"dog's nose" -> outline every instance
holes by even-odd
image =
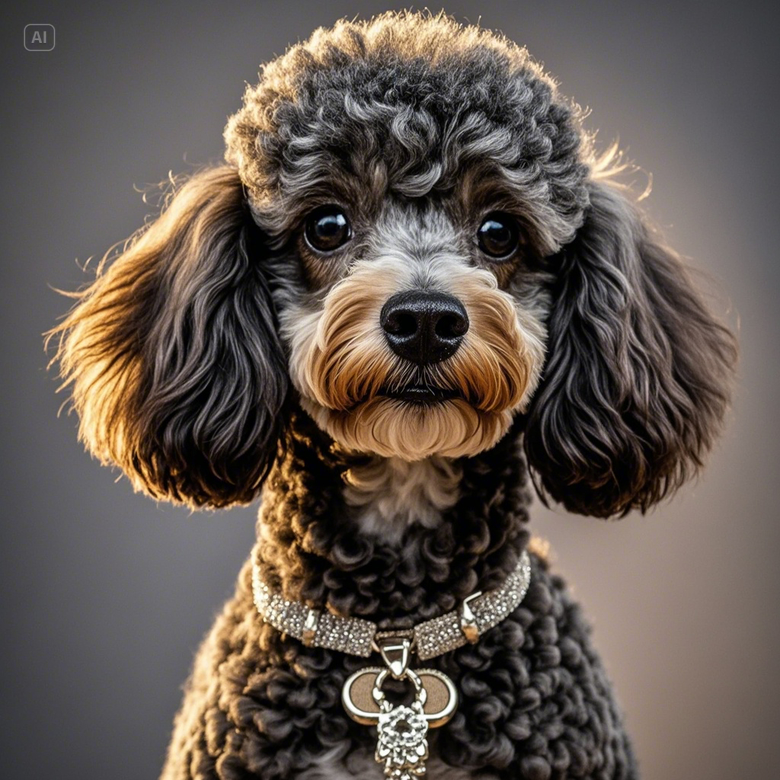
[[[383,307],[380,316],[380,322],[391,349],[399,356],[420,365],[441,362],[455,353],[469,328],[469,320],[464,306],[457,298],[443,293],[418,290],[399,293],[390,298]]]

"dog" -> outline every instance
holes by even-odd
[[[226,163],[197,173],[176,188],[157,219],[109,258],[57,329],[60,370],[80,419],[80,437],[101,461],[121,467],[134,486],[156,499],[212,509],[261,499],[257,545],[238,578],[237,588],[197,654],[161,777],[179,780],[401,778],[636,778],[639,772],[618,705],[579,607],[531,541],[527,513],[534,493],[579,514],[607,518],[650,509],[699,471],[723,424],[736,357],[734,335],[708,310],[685,265],[647,220],[630,190],[616,183],[622,164],[614,149],[600,156],[578,110],[522,48],[500,35],[438,15],[401,11],[321,29],[267,65],[226,127]],[[425,635],[426,628],[450,620],[452,634]]]

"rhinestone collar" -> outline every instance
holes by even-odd
[[[299,602],[287,600],[264,582],[257,547],[253,551],[253,591],[256,608],[262,619],[278,630],[302,641],[305,645],[330,649],[366,658],[375,650],[380,650],[376,643],[385,635],[409,635],[414,650],[420,660],[430,659],[469,643],[475,643],[481,634],[503,621],[523,600],[530,582],[531,571],[528,553],[524,549],[515,569],[499,588],[485,593],[477,592],[466,598],[458,609],[419,624],[408,631],[379,632],[376,623],[361,618],[337,616],[327,611],[311,608]]]

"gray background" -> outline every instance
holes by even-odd
[[[57,416],[56,382],[46,371],[40,336],[69,305],[46,285],[73,290],[85,279],[77,264],[130,234],[150,211],[135,189],[221,156],[221,129],[262,62],[343,15],[364,17],[393,5],[364,2],[182,2],[68,7],[53,0],[10,12],[2,33],[4,158],[2,186],[2,468],[2,710],[0,775],[17,778],[153,778],[159,770],[191,656],[232,584],[253,540],[253,507],[215,515],[156,505],[88,457],[75,439],[76,417]],[[535,509],[534,528],[550,539],[558,562],[594,623],[596,640],[619,691],[646,778],[710,780],[780,776],[777,658],[780,648],[776,601],[779,591],[777,499],[778,296],[780,271],[775,252],[778,204],[777,24],[759,4],[580,2],[449,2],[445,7],[461,20],[480,21],[527,45],[580,103],[594,108],[589,123],[605,142],[618,136],[632,158],[655,177],[649,208],[674,245],[714,276],[733,304],[732,321],[740,320],[742,349],[740,388],[728,430],[704,478],[650,515],[612,524]],[[55,24],[58,44],[51,53],[27,53],[22,46],[22,28],[29,22]]]

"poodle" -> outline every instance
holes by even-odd
[[[321,28],[266,66],[225,128],[226,162],[194,174],[171,193],[158,218],[107,258],[57,329],[59,369],[80,419],[80,438],[102,462],[120,467],[135,486],[155,499],[214,509],[261,499],[256,543],[231,597],[198,651],[163,769],[162,779],[344,780],[348,778],[635,778],[639,775],[624,720],[580,609],[529,536],[528,515],[533,493],[582,515],[609,518],[649,509],[699,471],[727,412],[737,348],[731,331],[710,313],[684,265],[645,217],[630,190],[618,184],[619,153],[598,154],[581,112],[521,47],[483,28],[461,25],[447,15],[403,12]]]

